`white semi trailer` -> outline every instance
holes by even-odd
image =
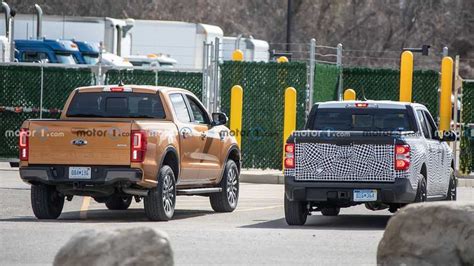
[[[131,48],[131,41],[130,30],[133,26],[134,19],[117,19],[106,17],[80,17],[43,15],[42,19],[42,36],[51,39],[74,39],[82,41],[93,42],[98,43],[103,42],[106,51],[112,53],[123,56],[130,54]],[[29,39],[36,38],[37,27],[36,14],[16,14],[14,22],[14,39]],[[0,24],[0,36],[5,34],[5,27]],[[1,21],[4,21],[4,14],[1,14]]]
[[[194,23],[171,21],[145,20],[135,20],[135,24],[131,31],[132,39],[131,54],[136,55],[156,54],[160,53],[167,54],[178,61],[176,67],[187,68],[194,68],[201,69],[203,65],[204,42],[209,43],[214,43],[217,37],[222,44],[223,30],[217,26],[198,23]]]

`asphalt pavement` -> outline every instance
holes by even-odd
[[[51,264],[57,251],[75,233],[88,229],[96,229],[103,230],[141,226],[146,226],[164,231],[169,235],[174,252],[176,265],[201,264],[215,264],[224,265],[231,264],[260,265],[264,264],[291,265],[363,264],[372,265],[376,263],[376,252],[378,243],[382,237],[385,226],[392,215],[387,211],[370,211],[361,206],[341,210],[341,214],[336,217],[323,217],[319,213],[309,217],[306,226],[288,227],[284,221],[283,204],[283,185],[241,183],[241,192],[238,209],[234,212],[221,214],[213,212],[206,197],[178,197],[177,208],[174,219],[168,222],[152,222],[148,221],[143,210],[143,203],[133,203],[130,209],[125,211],[110,211],[104,206],[87,197],[76,197],[70,202],[66,202],[63,213],[57,221],[40,221],[35,218],[31,210],[29,185],[20,181],[18,172],[13,170],[0,170],[0,256],[2,265]],[[459,188],[459,200],[474,201],[474,188]]]

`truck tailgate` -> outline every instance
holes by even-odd
[[[130,140],[131,122],[113,121],[115,122],[101,121],[93,122],[87,121],[48,120],[39,121],[32,120],[29,124],[30,135],[29,140],[29,164],[51,164],[96,165],[130,165]]]
[[[336,182],[340,181],[385,182],[393,182],[397,174],[395,170],[394,163],[395,153],[394,149],[395,139],[389,136],[377,137],[350,136],[336,139],[312,138],[308,139],[302,138],[295,138],[295,180],[306,181],[315,181]]]

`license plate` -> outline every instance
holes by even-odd
[[[377,190],[373,189],[367,189],[363,190],[354,190],[353,193],[353,201],[358,202],[365,202],[376,201],[377,199]]]
[[[69,167],[69,178],[72,179],[91,179],[91,168],[89,167]]]

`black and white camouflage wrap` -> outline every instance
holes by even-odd
[[[426,164],[428,196],[446,195],[449,179],[452,156],[451,150],[446,142],[436,142],[432,140],[426,140],[419,134],[408,135],[400,138],[410,145],[410,167],[408,171],[396,171],[394,165],[394,144],[364,144],[340,145],[325,143],[296,143],[295,152],[296,168],[285,170],[285,175],[294,176],[296,181],[352,182],[394,182],[396,178],[408,178],[413,189],[417,189],[420,176],[422,165]]]

